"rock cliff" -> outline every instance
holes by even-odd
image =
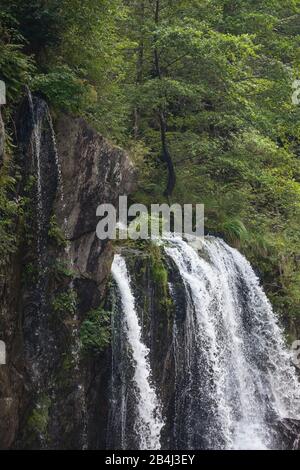
[[[113,254],[111,243],[99,241],[96,235],[96,207],[103,202],[117,205],[118,195],[130,193],[134,184],[134,169],[126,153],[121,149],[111,144],[88,125],[84,120],[61,114],[54,125],[47,105],[43,100],[29,94],[20,107],[16,121],[16,161],[21,177],[17,192],[24,202],[24,214],[18,222],[19,249],[3,269],[0,288],[1,302],[0,322],[1,336],[7,346],[7,364],[0,367],[0,448],[82,448],[103,446],[104,433],[100,421],[106,419],[108,397],[103,391],[108,372],[108,350],[101,352],[82,352],[80,337],[81,326],[91,311],[104,306],[106,290]],[[0,140],[2,151],[3,131],[1,119]]]

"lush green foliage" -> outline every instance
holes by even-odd
[[[73,289],[69,289],[68,291],[60,293],[53,299],[52,304],[53,310],[57,313],[61,314],[63,316],[70,315],[74,315],[76,311],[77,305],[77,297],[76,293]]]
[[[166,299],[168,290],[168,273],[163,261],[161,250],[159,246],[151,244],[149,248],[150,258],[151,273],[151,277],[156,284],[158,288]]]
[[[125,0],[12,0],[8,2],[1,1],[0,77],[7,82],[10,102],[15,102],[20,96],[23,84],[28,84],[45,95],[54,108],[67,110],[85,117],[101,132],[128,148],[139,170],[139,188],[133,199],[141,203],[163,202],[168,172],[165,157],[167,148],[175,169],[176,183],[171,202],[206,203],[206,231],[224,236],[229,243],[240,248],[261,272],[266,287],[276,307],[284,314],[295,315],[300,311],[299,231],[300,213],[299,125],[300,107],[292,103],[292,84],[300,70],[299,0]],[[163,271],[157,270],[164,285]],[[164,130],[165,144],[161,144]],[[6,202],[0,201],[5,210]]]
[[[299,174],[299,107],[292,104],[292,83],[299,71],[299,2],[259,1],[228,0],[220,1],[186,1],[170,2],[162,0],[158,2],[134,2],[136,14],[132,19],[132,33],[137,42],[136,61],[139,73],[129,95],[138,116],[135,120],[135,133],[146,149],[141,164],[140,190],[135,198],[146,203],[162,200],[166,177],[163,163],[159,163],[161,131],[157,111],[163,107],[168,125],[167,137],[177,176],[177,183],[172,198],[174,202],[206,203],[206,231],[224,236],[228,242],[244,251],[261,273],[266,286],[277,308],[292,315],[299,313],[299,247],[300,197]],[[159,78],[154,72],[152,53],[154,48],[158,49],[161,73]],[[159,21],[151,9],[149,3],[159,8]]]
[[[15,181],[12,177],[8,176],[5,168],[4,170],[0,171],[0,267],[6,264],[11,254],[15,252],[16,249],[17,239],[15,231],[16,227],[15,221],[19,210],[18,204],[10,199],[9,192],[14,189]]]
[[[51,406],[51,402],[50,398],[46,395],[42,395],[39,399],[37,404],[28,419],[28,430],[37,435],[41,435],[45,436],[46,435],[49,418],[49,411]]]
[[[89,312],[81,326],[80,333],[80,337],[83,351],[88,352],[101,352],[109,345],[110,341],[110,330],[111,332],[110,323],[110,312],[105,311],[101,308],[98,308]]]
[[[48,234],[50,238],[57,246],[62,247],[66,247],[67,243],[65,235],[61,229],[58,224],[55,216],[52,216],[50,220],[50,225],[49,229]]]
[[[30,78],[30,74],[34,71],[33,63],[30,56],[24,53],[23,48],[25,41],[18,27],[18,23],[15,17],[10,14],[9,10],[2,7],[2,0],[0,3],[0,79],[5,81],[7,89],[7,97],[9,102],[18,98],[24,85],[27,84]]]
[[[15,98],[16,91],[20,95],[20,87],[28,83],[32,89],[43,93],[56,108],[68,110],[74,113],[83,115],[95,124],[100,131],[121,138],[127,108],[120,84],[126,69],[125,54],[123,50],[128,41],[125,37],[120,37],[125,10],[120,0],[87,0],[83,2],[76,0],[13,0],[9,2],[0,0],[2,12],[0,18],[5,48],[1,46],[0,61],[0,77],[7,82],[11,99]]]

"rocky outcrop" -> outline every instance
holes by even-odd
[[[134,170],[125,152],[121,149],[112,145],[85,123],[83,119],[71,119],[67,116],[62,116],[58,121],[56,127],[56,134],[62,179],[61,192],[62,197],[57,202],[56,208],[60,227],[65,224],[66,236],[71,242],[70,256],[74,261],[74,268],[78,273],[95,280],[100,287],[110,271],[111,259],[111,244],[97,240],[95,229],[97,224],[96,210],[99,204],[110,203],[117,207],[119,194],[128,194],[133,190],[134,180]]]
[[[111,144],[89,126],[81,119],[70,119],[66,116],[61,116],[56,125],[56,132],[58,151],[61,168],[61,194],[56,203],[56,212],[60,227],[65,224],[66,235],[69,242],[69,249],[65,259],[75,274],[75,287],[78,298],[78,309],[79,321],[83,320],[88,312],[102,304],[105,297],[107,282],[110,275],[113,252],[111,241],[100,241],[97,237],[95,231],[98,220],[96,213],[97,205],[109,202],[118,208],[118,195],[128,194],[133,191],[135,183],[135,171],[126,153],[121,149]],[[106,428],[108,416],[110,369],[111,352],[108,348],[104,354],[85,358],[81,365],[84,371],[82,383],[86,391],[85,402],[86,412],[87,434],[85,446],[91,448],[106,448]],[[64,439],[56,446],[60,448],[67,445]],[[79,428],[82,427],[82,417],[79,416]],[[74,447],[79,448],[82,443],[76,443]],[[64,398],[60,406],[64,407]]]
[[[134,185],[135,173],[127,154],[121,149],[111,144],[88,125],[84,120],[62,115],[54,126],[46,102],[29,94],[20,107],[16,123],[17,131],[17,163],[23,176],[17,191],[24,201],[24,216],[19,225],[20,250],[6,269],[5,280],[0,283],[1,306],[0,319],[1,332],[7,345],[7,364],[0,367],[0,448],[44,448],[75,449],[104,447],[104,425],[107,420],[109,367],[109,348],[99,352],[82,352],[80,342],[80,331],[82,323],[93,309],[105,306],[105,296],[113,255],[110,241],[100,241],[96,236],[96,207],[103,202],[117,204],[118,196],[130,192]]]

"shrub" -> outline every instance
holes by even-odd
[[[77,305],[77,295],[75,291],[71,289],[66,292],[61,293],[55,297],[52,303],[52,306],[55,312],[57,313],[74,315],[76,311]]]
[[[110,319],[111,313],[106,311],[102,308],[98,308],[89,312],[85,321],[82,323],[80,331],[80,337],[82,348],[84,352],[101,352],[109,345],[111,336],[111,332]]]
[[[83,110],[97,99],[97,95],[93,87],[84,80],[78,78],[68,66],[61,66],[46,74],[40,74],[35,77],[32,83],[33,90],[42,92],[55,107],[59,109],[64,109],[76,113]]]

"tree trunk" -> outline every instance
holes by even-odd
[[[168,180],[166,189],[164,195],[168,197],[172,195],[176,182],[176,175],[171,155],[169,149],[167,141],[167,128],[165,116],[164,112],[161,109],[159,112],[159,117],[161,133],[162,150],[163,154],[163,160],[166,162],[168,170]]]
[[[143,81],[144,57],[144,38],[142,29],[144,25],[145,17],[145,0],[141,0],[138,5],[138,13],[140,28],[141,28],[140,33],[139,41],[137,58],[136,73],[136,83],[138,87]],[[136,141],[139,137],[140,123],[140,110],[137,105],[134,110],[134,137]]]
[[[176,182],[176,175],[171,154],[169,148],[167,137],[167,122],[165,109],[161,106],[158,111],[160,128],[162,149],[162,157],[167,166],[168,172],[168,179],[167,186],[164,193],[165,196],[169,197],[172,195]],[[160,67],[159,54],[156,46],[154,49],[154,55],[155,69],[156,75],[161,81],[162,75]],[[157,26],[159,23],[160,0],[156,0],[155,11],[155,22]]]

